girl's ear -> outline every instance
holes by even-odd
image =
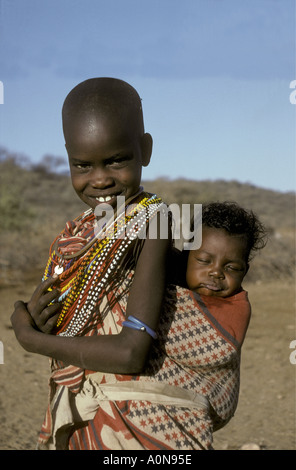
[[[141,141],[142,163],[142,165],[145,167],[149,165],[152,153],[153,141],[152,136],[148,133],[146,133],[142,136]]]

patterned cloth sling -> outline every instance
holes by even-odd
[[[171,285],[167,289],[163,310],[157,332],[159,337],[153,344],[150,359],[144,373],[139,376],[84,372],[82,388],[77,392],[71,391],[70,377],[68,384],[65,375],[60,383],[54,373],[52,380],[52,395],[45,422],[39,440],[39,448],[51,449],[96,450],[195,450],[212,449],[213,432],[222,427],[233,417],[238,401],[240,369],[240,355],[241,345],[208,310],[203,298],[186,289]],[[241,318],[234,336],[243,336],[248,324],[250,312],[246,291],[236,295],[231,304],[226,304],[224,315],[226,319],[230,308]],[[126,308],[127,294],[124,294],[105,318],[105,327],[110,333],[120,331]],[[73,375],[76,368],[72,368]]]

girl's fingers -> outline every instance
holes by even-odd
[[[31,299],[28,303],[28,309],[31,314],[35,317],[35,315],[39,315],[46,306],[59,297],[60,293],[59,289],[55,288],[48,290],[57,282],[57,278],[49,278],[41,283],[36,289]]]
[[[42,312],[40,316],[40,318],[44,324],[49,320],[52,316],[57,314],[57,310],[61,309],[60,308],[60,304],[59,303],[55,303],[45,308]]]
[[[55,328],[59,317],[59,313],[55,315],[53,315],[51,316],[46,323],[43,328],[42,331],[47,334],[50,334],[53,329],[54,328]]]
[[[51,277],[47,279],[39,284],[35,290],[33,295],[32,298],[34,297],[38,297],[42,295],[47,292],[50,287],[52,287],[56,282],[57,284],[58,278],[56,277]]]
[[[60,290],[58,289],[54,289],[51,291],[49,291],[43,295],[40,299],[39,304],[42,309],[43,309],[48,305],[55,300],[59,298],[60,294]]]
[[[57,303],[49,306],[44,309],[38,317],[35,322],[37,327],[44,333],[50,333],[53,328],[55,327],[60,313],[60,312],[56,310],[60,310],[60,305]]]

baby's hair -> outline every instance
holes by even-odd
[[[202,225],[208,227],[220,229],[223,229],[229,233],[229,235],[244,235],[247,240],[247,253],[248,261],[251,259],[254,252],[260,250],[266,245],[267,239],[267,233],[265,228],[256,215],[251,210],[247,210],[241,207],[236,202],[212,202],[202,206]]]

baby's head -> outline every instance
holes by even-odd
[[[248,270],[250,260],[254,251],[261,249],[265,246],[266,233],[264,227],[252,211],[247,211],[236,204],[227,202],[223,203],[211,203],[203,206],[202,217],[202,243],[199,249],[189,251],[186,276],[188,288],[202,295],[212,296],[225,298],[234,295],[242,290],[242,282]]]
[[[63,129],[66,147],[68,154],[73,186],[78,195],[85,203],[94,208],[101,203],[107,203],[115,207],[117,196],[123,196],[127,199],[138,192],[141,179],[142,167],[149,165],[152,149],[152,139],[150,135],[144,132],[144,126],[141,99],[135,89],[124,81],[112,78],[94,78],[85,81],[76,86],[68,95],[65,100],[62,111]]]

